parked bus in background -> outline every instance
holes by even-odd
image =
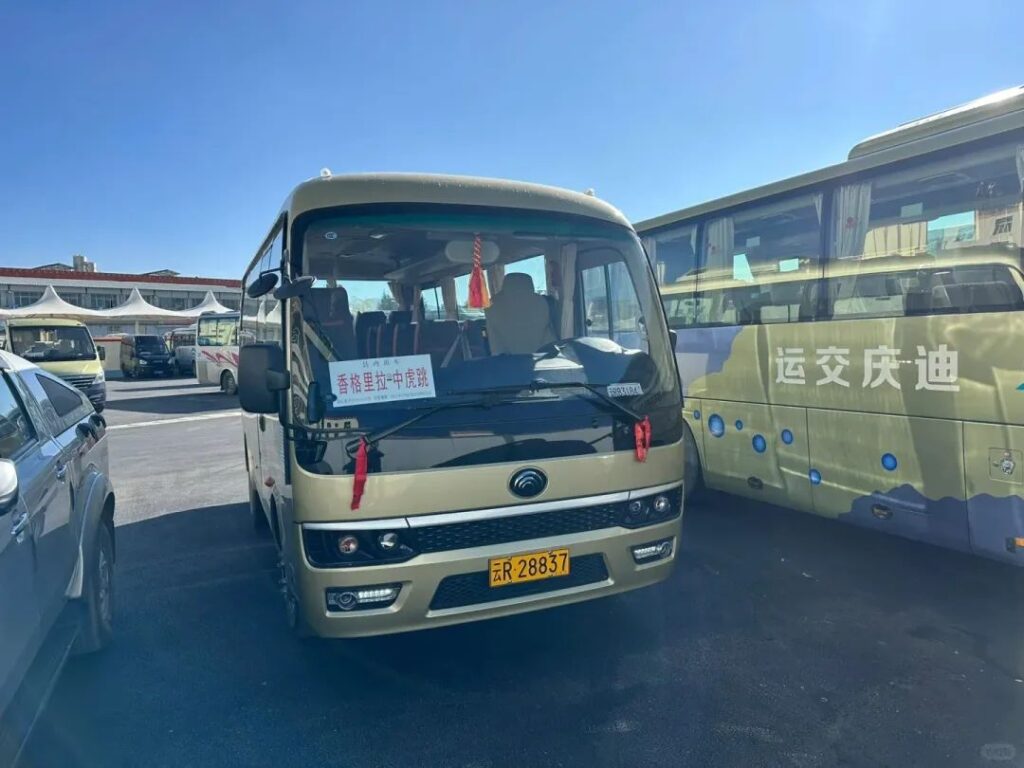
[[[687,488],[701,478],[710,487],[1017,564],[1024,564],[1024,293],[1022,270],[1022,192],[1024,188],[1024,88],[1016,88],[872,137],[852,148],[848,162],[637,224],[660,283],[669,325],[678,332],[677,357],[684,387],[688,452]]]
[[[678,548],[682,507],[682,422],[678,375],[654,280],[634,230],[617,210],[593,197],[535,185],[464,177],[387,174],[332,177],[328,175],[296,187],[244,275],[238,383],[253,520],[271,530],[280,551],[288,619],[298,631],[337,637],[408,631],[562,605],[654,584],[670,575]],[[601,328],[587,314],[600,298],[605,301]]]
[[[238,342],[239,312],[202,315],[197,322],[196,339],[196,377],[199,384],[218,385],[222,391],[228,394],[235,394],[237,387]]]
[[[76,320],[60,318],[11,318],[5,321],[2,346],[74,386],[85,394],[97,412],[104,411],[106,396],[106,382],[103,368],[104,350],[96,346],[86,325]]]
[[[179,374],[196,374],[196,345],[197,323],[186,327],[174,329],[169,333],[168,344],[174,357]]]

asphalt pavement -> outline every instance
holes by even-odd
[[[414,634],[346,641],[295,640],[285,625],[272,544],[249,527],[237,400],[184,380],[111,383],[108,417],[117,505],[116,638],[100,655],[76,659],[65,669],[22,762],[26,766],[457,766],[461,768],[715,765],[1024,766],[1024,573],[1002,565],[767,506],[709,493],[687,510],[679,565],[670,581],[645,590],[555,610]]]

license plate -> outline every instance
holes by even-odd
[[[565,548],[554,550],[517,555],[504,558],[494,558],[489,561],[489,586],[493,588],[519,583],[569,575],[570,571],[569,549]]]

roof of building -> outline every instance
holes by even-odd
[[[65,281],[70,280],[89,282],[121,282],[129,284],[144,282],[184,286],[202,285],[207,286],[212,285],[239,290],[241,286],[240,280],[200,277],[171,276],[158,274],[138,274],[107,272],[89,272],[59,269],[0,267],[0,278],[9,277],[37,279],[42,282],[57,280]]]

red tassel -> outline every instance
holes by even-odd
[[[473,263],[469,286],[468,307],[473,308],[487,308],[491,305],[482,269],[482,257],[481,253],[482,247],[480,236],[476,234],[473,245]]]
[[[368,466],[368,445],[364,436],[361,440],[355,459],[355,468],[353,486],[353,494],[350,509],[355,510],[359,509],[361,500],[363,495],[367,478]]]
[[[636,460],[640,462],[646,461],[647,455],[651,445],[651,428],[649,416],[644,416],[642,420],[634,424],[635,454]]]

